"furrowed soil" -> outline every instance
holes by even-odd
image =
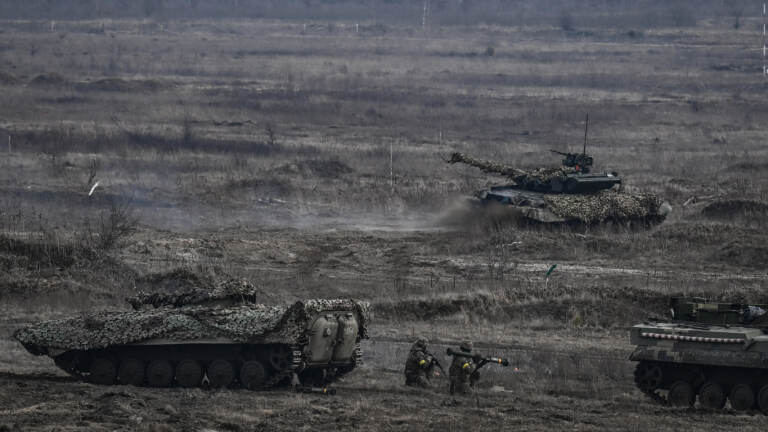
[[[746,17],[737,29],[726,18],[714,16],[683,26],[627,30],[599,26],[565,30],[555,20],[545,25],[443,25],[428,31],[406,24],[302,23],[286,20],[207,20],[3,21],[0,48],[0,119],[0,416],[0,431],[9,430],[243,430],[646,430],[765,430],[768,418],[760,413],[669,408],[651,401],[634,388],[627,328],[647,318],[665,316],[669,296],[684,295],[767,304],[768,150],[765,145],[766,82],[751,51],[758,21]],[[305,298],[353,297],[372,303],[371,339],[363,343],[364,365],[334,385],[337,395],[296,394],[288,388],[262,391],[99,386],[80,382],[57,369],[50,358],[32,356],[11,337],[20,326],[98,309],[127,310],[125,298],[139,291],[160,291],[230,276],[247,278],[261,289],[263,303],[282,304]],[[526,168],[557,165],[560,158],[547,150],[576,151],[583,143],[584,112],[590,115],[588,152],[595,157],[597,170],[619,171],[629,192],[655,192],[674,209],[663,223],[651,226],[541,226],[488,214],[468,203],[473,191],[505,180],[444,162],[453,150]],[[444,350],[470,338],[480,352],[509,358],[511,367],[485,366],[476,396],[453,398],[443,377],[426,391],[403,386],[402,370],[411,342],[424,335],[444,365],[451,363]]]

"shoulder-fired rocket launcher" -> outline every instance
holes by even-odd
[[[489,363],[496,364],[506,367],[510,364],[508,359],[496,357],[484,357],[478,354],[468,353],[466,352],[453,350],[452,348],[448,348],[446,353],[451,356],[456,356],[470,358],[477,363],[479,368]]]

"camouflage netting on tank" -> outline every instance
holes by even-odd
[[[558,216],[568,219],[575,219],[585,223],[591,223],[609,220],[636,220],[659,215],[659,210],[662,204],[661,199],[653,194],[632,194],[610,191],[603,191],[598,193],[589,195],[563,194],[543,196],[549,208]]]
[[[161,307],[166,306],[180,306],[198,304],[219,300],[231,300],[233,304],[237,303],[262,301],[263,291],[244,279],[232,279],[217,283],[211,289],[189,288],[179,292],[155,292],[149,293],[141,291],[136,295],[126,299],[134,309],[138,310],[145,306]]]
[[[233,307],[204,307],[200,306],[164,307],[149,310],[112,313],[104,312],[89,314],[78,317],[45,322],[17,330],[14,335],[32,354],[45,354],[48,348],[64,350],[84,350],[104,348],[116,345],[136,343],[153,339],[189,340],[213,338],[226,338],[236,343],[275,343],[298,344],[305,334],[309,320],[322,311],[352,311],[357,314],[360,325],[358,338],[367,338],[370,307],[369,303],[343,299],[330,300],[310,300],[297,302],[290,307],[249,304]]]
[[[526,171],[507,165],[489,161],[477,159],[462,153],[453,153],[447,163],[464,163],[482,170],[483,172],[497,174],[511,178],[516,184],[523,185],[533,183],[546,183],[555,178],[579,172],[574,168],[568,167],[542,168]]]
[[[573,168],[565,167],[558,167],[556,168],[540,168],[527,172],[523,174],[512,178],[518,185],[534,184],[538,183],[545,184],[556,178],[564,178],[568,174],[573,174],[579,172]]]

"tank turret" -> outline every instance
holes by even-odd
[[[566,153],[555,150],[549,150],[552,152],[564,156],[561,164],[565,167],[574,168],[578,172],[586,174],[590,171],[594,161],[592,156],[590,156],[585,153]]]
[[[462,153],[453,153],[448,161],[450,164],[462,163],[479,168],[484,172],[502,175],[514,181],[514,188],[552,194],[589,194],[612,188],[621,184],[621,178],[615,173],[590,173],[593,158],[585,154],[560,153],[566,155],[562,167],[540,168],[532,170],[525,170],[501,163],[474,158]]]
[[[760,305],[740,303],[716,302],[708,302],[706,299],[697,297],[673,297],[670,301],[670,312],[673,320],[709,324],[730,325],[734,324],[763,325],[763,316],[768,308],[766,305]],[[768,322],[764,324],[768,327]]]

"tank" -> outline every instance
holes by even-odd
[[[728,403],[732,409],[739,411],[758,409],[768,415],[768,317],[765,305],[708,302],[700,298],[672,298],[670,304],[672,319],[664,320],[649,320],[630,329],[630,343],[636,346],[629,359],[637,363],[634,374],[635,385],[644,393],[660,403],[681,407],[693,407],[697,401],[700,406],[711,409],[723,409]]]
[[[310,386],[330,383],[360,365],[362,357],[360,341],[368,337],[369,303],[347,299],[320,299],[299,301],[287,306],[273,306],[257,303],[257,291],[248,282],[232,280],[209,291],[194,290],[171,294],[140,294],[128,300],[134,310],[119,312],[96,312],[70,318],[44,322],[16,330],[14,337],[32,354],[50,356],[58,367],[71,374],[96,384],[126,384],[156,387],[239,386],[249,389],[266,389],[288,382]]]
[[[551,150],[564,156],[560,167],[524,170],[497,162],[477,159],[462,153],[453,153],[447,163],[463,163],[478,168],[487,173],[497,174],[509,178],[513,183],[491,187],[474,193],[480,205],[487,206],[498,206],[515,211],[527,221],[551,224],[575,223],[592,225],[610,221],[621,222],[641,222],[649,224],[662,222],[672,208],[654,194],[631,194],[617,190],[622,184],[622,178],[615,172],[592,173],[593,157],[585,153],[564,153]]]

